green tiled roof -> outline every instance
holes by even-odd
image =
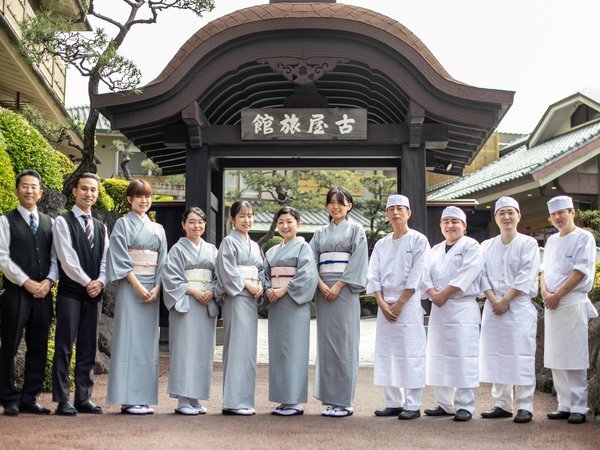
[[[552,163],[565,157],[592,141],[600,138],[600,121],[561,135],[530,148],[523,145],[492,163],[470,174],[432,187],[427,190],[427,200],[451,200],[465,197],[492,187],[530,175]]]

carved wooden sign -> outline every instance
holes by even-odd
[[[363,108],[333,108],[329,109],[315,108],[298,109],[274,108],[266,109],[245,109],[241,111],[241,140],[367,140],[367,110]]]

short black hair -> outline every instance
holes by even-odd
[[[77,175],[75,185],[73,186],[77,187],[81,179],[88,178],[95,179],[97,182],[99,187],[100,183],[100,180],[97,175],[94,174],[90,172],[84,172]]]
[[[246,208],[252,211],[253,211],[252,205],[248,201],[244,200],[240,200],[235,202],[231,205],[229,214],[232,219],[236,218],[235,217],[239,212],[242,208]]]
[[[276,219],[277,219],[281,216],[286,214],[290,214],[297,222],[300,222],[300,215],[298,211],[294,208],[285,206],[287,207],[282,207],[276,214]]]
[[[182,218],[182,222],[185,223],[189,215],[193,213],[194,214],[198,215],[203,220],[206,222],[207,218],[206,214],[204,212],[201,208],[194,206],[189,208],[183,213]]]
[[[36,171],[32,169],[26,169],[16,176],[15,187],[18,188],[21,180],[24,176],[31,176],[37,178],[40,184],[40,190],[41,188],[42,190],[43,186],[42,180],[40,174]]]

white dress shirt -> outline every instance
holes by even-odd
[[[78,254],[73,247],[69,228],[65,219],[60,215],[54,222],[53,230],[56,255],[61,264],[62,269],[70,279],[85,287],[93,280],[86,273],[81,266]],[[104,285],[106,284],[106,276],[105,272],[106,266],[106,257],[110,239],[105,225],[105,233],[104,246],[99,275],[97,279]],[[89,215],[75,205],[71,210],[84,230],[84,221],[82,215]],[[93,231],[94,222],[90,220],[90,225]]]
[[[10,258],[10,242],[11,238],[9,221],[4,214],[0,218],[0,268],[9,281],[21,287],[30,277]],[[50,270],[46,277],[54,283],[58,276],[58,270],[56,254],[53,246],[51,253]],[[37,206],[32,212],[20,205],[16,208],[28,226],[30,222],[30,215],[33,213],[39,229],[39,216]]]

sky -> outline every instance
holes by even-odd
[[[498,131],[527,133],[533,130],[549,105],[587,87],[600,88],[600,59],[597,48],[600,2],[591,0],[421,0],[417,2],[398,0],[345,0],[337,2],[364,7],[393,18],[412,31],[429,49],[451,76],[463,83],[479,87],[515,91],[514,103],[499,125]],[[122,53],[133,60],[142,71],[142,86],[157,77],[183,44],[198,30],[211,21],[239,9],[264,3],[268,0],[216,0],[216,9],[200,18],[188,11],[167,11],[160,16],[157,24],[133,27],[122,47]],[[67,87],[67,106],[88,105],[86,80],[70,69]],[[114,16],[123,0],[102,0],[101,4],[104,12]]]

